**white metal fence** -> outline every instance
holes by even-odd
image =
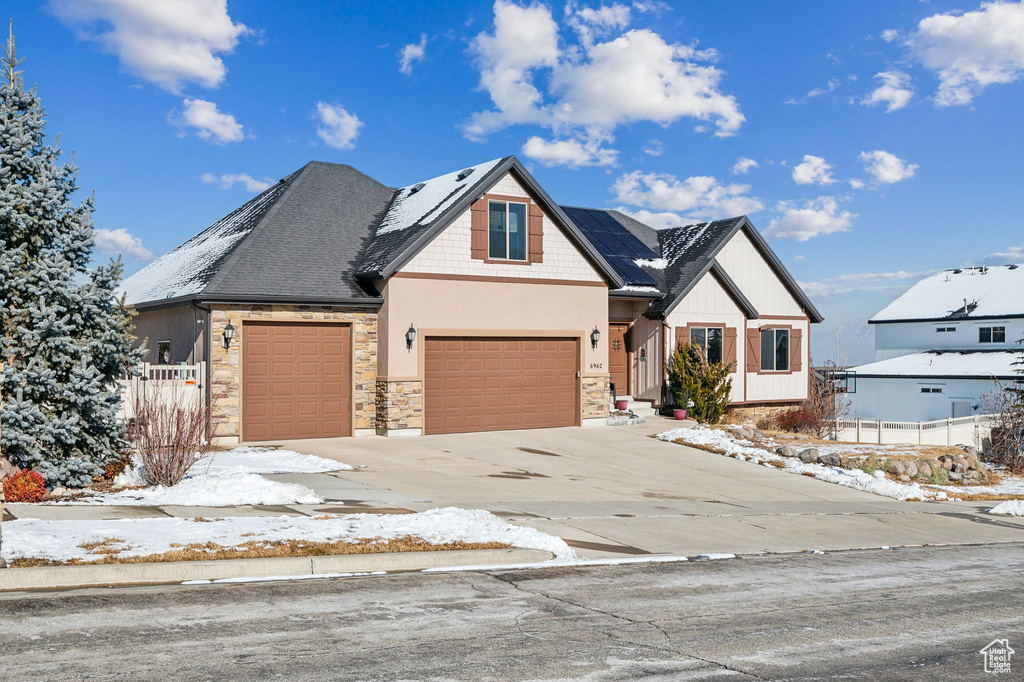
[[[904,422],[880,420],[838,420],[837,440],[858,443],[939,445],[948,446],[963,444],[979,446],[989,437],[995,417],[991,415],[977,415],[973,416],[922,422]]]
[[[183,404],[203,398],[206,378],[206,362],[190,365],[159,365],[147,363],[142,364],[137,374],[125,377],[120,380],[122,399],[121,417],[125,419],[133,418],[136,400],[156,396],[163,400],[174,400]]]

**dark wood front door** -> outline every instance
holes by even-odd
[[[609,368],[612,381],[615,385],[615,391],[618,396],[629,395],[628,356],[626,337],[629,327],[628,323],[609,323]]]

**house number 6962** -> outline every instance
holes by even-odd
[[[595,362],[591,362],[589,366],[591,370],[592,369],[602,369],[603,367],[603,363]]]

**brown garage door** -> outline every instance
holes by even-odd
[[[461,338],[427,338],[425,344],[424,424],[428,434],[571,426],[578,423],[577,341],[573,339],[497,338]]]
[[[338,324],[245,322],[242,331],[242,438],[247,441],[344,436],[351,436],[351,331],[349,326]]]

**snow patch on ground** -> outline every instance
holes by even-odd
[[[160,486],[109,493],[94,493],[87,499],[74,500],[67,504],[161,506],[165,505],[188,506],[273,505],[290,504],[319,504],[325,500],[303,485],[273,481],[255,473],[226,471],[207,474],[189,475],[176,486],[168,487]]]
[[[218,451],[212,453],[192,467],[192,471],[207,471],[214,473],[223,471],[264,474],[285,473],[318,473],[343,470],[353,470],[353,466],[333,460],[286,450],[261,447],[241,447],[228,451]]]
[[[143,556],[168,552],[177,546],[211,543],[225,547],[238,547],[246,543],[297,540],[313,542],[353,542],[367,538],[383,541],[405,537],[415,537],[434,544],[451,542],[482,543],[498,542],[515,547],[549,551],[559,560],[576,560],[576,554],[563,540],[531,528],[515,526],[484,510],[470,510],[448,507],[413,514],[391,515],[358,514],[315,517],[234,517],[198,522],[190,519],[158,518],[107,520],[68,520],[50,521],[27,519],[4,523],[2,553],[4,559],[39,558],[60,561],[78,559],[87,561],[101,559],[103,555],[93,554],[82,548],[82,544],[116,538],[121,540],[112,547],[118,557]]]
[[[915,482],[901,483],[890,480],[880,472],[872,475],[860,470],[849,470],[817,464],[804,463],[797,459],[782,456],[759,447],[746,440],[737,440],[724,431],[700,426],[695,428],[677,428],[656,435],[659,440],[673,442],[677,440],[696,445],[702,445],[733,455],[738,459],[771,466],[768,462],[781,462],[785,471],[797,474],[808,474],[817,479],[896,499],[944,500],[949,498],[946,492],[927,489]]]
[[[1024,500],[1011,500],[1000,503],[988,511],[993,514],[1020,516],[1024,516]]]

